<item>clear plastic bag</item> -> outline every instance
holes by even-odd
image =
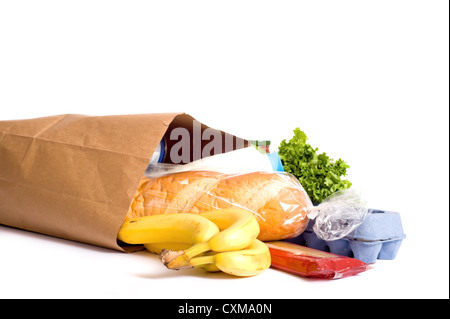
[[[339,191],[330,196],[318,205],[308,209],[308,217],[311,219],[315,219],[313,230],[320,239],[327,241],[331,241],[341,239],[349,234],[364,222],[369,210],[362,197],[361,193],[352,188]]]
[[[254,147],[213,156],[183,165],[175,164],[153,163],[149,165],[134,197],[127,215],[127,219],[149,215],[176,213],[200,213],[207,210],[225,208],[238,208],[250,210],[259,221],[261,230],[260,240],[275,240],[286,239],[298,236],[306,229],[309,219],[315,219],[314,230],[319,237],[328,241],[340,239],[348,234],[361,224],[368,212],[358,193],[352,189],[340,191],[329,197],[318,206],[314,205],[296,177],[288,173],[274,171],[267,155],[259,152]]]
[[[295,177],[287,173],[270,171],[258,171],[234,174],[227,174],[215,171],[204,170],[175,172],[171,170],[167,171],[162,165],[159,171],[162,175],[157,177],[154,173],[150,177],[143,177],[129,209],[125,220],[143,216],[179,213],[192,213],[196,214],[214,209],[237,208],[249,210],[254,214],[260,225],[260,232],[258,239],[265,241],[292,238],[302,233],[308,224],[307,210],[312,204],[306,192]]]
[[[369,265],[358,259],[337,255],[322,251],[283,241],[267,242],[271,255],[271,266],[303,277],[327,279],[338,279],[355,275],[370,269]]]

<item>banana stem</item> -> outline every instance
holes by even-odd
[[[214,264],[215,262],[215,256],[211,255],[213,256],[203,256],[192,258],[190,261],[190,265],[192,265],[194,267],[203,266],[201,265],[210,264]]]
[[[182,251],[176,251],[163,249],[160,255],[160,259],[167,268],[173,269],[175,269],[168,265],[170,264],[169,263],[176,259],[179,260],[178,257],[184,257],[184,252]],[[178,261],[178,264],[173,267],[181,268],[183,265],[186,266],[188,265],[188,259],[184,260]]]
[[[194,257],[202,253],[210,250],[209,242],[205,242],[196,244],[184,251],[177,251],[163,250],[160,257],[165,266],[171,269],[191,268],[193,266],[190,261]]]
[[[210,243],[208,242],[203,242],[194,245],[184,251],[184,253],[188,259],[190,259],[198,255],[207,251],[211,250]]]

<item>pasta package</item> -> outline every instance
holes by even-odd
[[[283,241],[276,241],[274,242],[267,242],[271,256],[271,267],[304,277],[326,279],[338,279],[356,275],[371,268],[369,265],[360,260],[350,257],[337,255],[303,246]]]

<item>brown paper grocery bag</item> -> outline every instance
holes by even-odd
[[[173,129],[181,127],[192,133],[198,125],[202,131],[209,128],[203,124],[199,124],[189,115],[181,113],[100,116],[93,116],[70,114],[24,120],[0,121],[0,224],[71,240],[123,251],[116,239],[118,231],[125,217],[133,196],[155,150],[164,136]],[[221,131],[213,130],[221,135],[224,140],[234,139],[234,147],[228,149],[223,142],[222,152],[242,147],[243,140]],[[191,141],[191,160],[195,159],[194,148]],[[202,147],[208,141],[203,141]]]

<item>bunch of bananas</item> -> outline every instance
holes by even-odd
[[[220,271],[237,276],[253,276],[258,274],[270,267],[271,261],[270,253],[267,245],[257,239],[260,230],[259,225],[255,217],[251,212],[241,209],[218,209],[198,214],[172,214],[147,216],[134,219],[124,222],[118,234],[118,239],[128,244],[143,244],[147,250],[153,253],[160,254],[160,259],[168,269],[178,269],[199,267],[209,271]]]

